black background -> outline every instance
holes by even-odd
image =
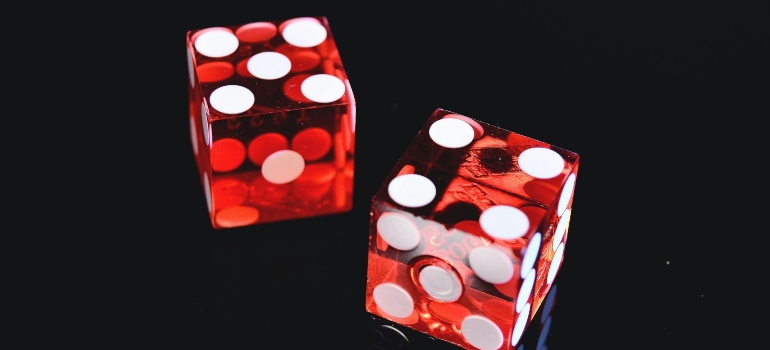
[[[37,301],[24,304],[25,319],[40,339],[105,348],[127,345],[136,347],[288,349],[344,348],[369,349],[374,325],[364,311],[369,200],[420,127],[436,108],[448,109],[578,153],[581,158],[565,262],[556,281],[558,291],[548,349],[606,348],[621,349],[733,348],[743,341],[755,302],[756,294],[742,292],[755,280],[741,278],[754,248],[750,237],[765,234],[740,225],[754,221],[748,214],[732,214],[762,185],[751,173],[759,168],[730,157],[762,141],[742,135],[737,141],[732,127],[768,115],[754,108],[766,104],[767,93],[768,31],[759,8],[725,8],[709,5],[667,5],[520,0],[498,5],[459,4],[439,6],[391,3],[263,4],[256,2],[215,2],[172,8],[117,4],[78,28],[82,44],[96,50],[88,59],[76,59],[92,72],[90,92],[69,98],[70,117],[84,121],[70,152],[83,156],[64,159],[66,171],[43,172],[44,185],[64,180],[56,174],[75,176],[71,186],[57,186],[36,198],[66,214],[48,234],[32,234],[26,261],[22,293]],[[185,35],[188,30],[304,16],[327,16],[357,102],[355,206],[351,213],[226,230],[212,230],[195,165],[189,136]],[[421,334],[408,334],[412,349],[452,349]],[[83,109],[83,100],[102,103],[104,108]],[[736,169],[746,177],[737,181],[727,179]],[[37,218],[27,228],[51,223]]]

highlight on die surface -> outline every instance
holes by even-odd
[[[352,209],[355,141],[355,99],[326,17],[301,17],[277,21],[258,21],[241,25],[221,26],[188,31],[186,38],[187,57],[189,72],[189,121],[193,149],[213,226],[219,229],[346,212]]]
[[[548,292],[563,261],[579,159],[576,153],[443,109],[436,109],[373,197],[371,202],[366,298],[366,308],[368,312],[467,349],[513,349]]]

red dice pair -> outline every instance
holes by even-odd
[[[437,109],[429,118],[372,198],[366,297],[366,311],[467,349],[513,349],[553,283],[564,253],[579,158],[577,154],[447,110]],[[241,25],[192,30],[187,34],[191,137],[213,227],[226,228],[348,212],[352,207],[355,143],[355,101],[326,17],[308,17],[277,21],[263,21]]]

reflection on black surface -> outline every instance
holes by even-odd
[[[409,349],[409,341],[406,335],[391,325],[380,325],[373,327],[371,337],[368,341],[374,348],[383,349]]]
[[[362,339],[366,350],[403,350],[408,349],[415,350],[420,349],[453,350],[462,349],[457,346],[392,322],[378,316],[366,313]],[[549,341],[551,337],[551,331],[554,320],[554,315],[556,300],[557,285],[553,284],[541,307],[535,314],[514,350],[534,349],[539,350],[556,349]]]

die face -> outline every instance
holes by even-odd
[[[199,90],[210,108],[209,118],[215,119],[278,112],[288,110],[326,106],[330,104],[343,104],[354,103],[349,87],[348,79],[326,17],[304,17],[279,21],[267,21],[236,25],[192,30],[187,33],[187,46],[190,81],[190,88]]]
[[[367,311],[468,349],[497,349],[514,347],[547,293],[562,261],[579,158],[577,154],[444,110],[437,110],[431,117],[373,197],[369,238],[369,257],[367,295]]]
[[[346,212],[352,209],[355,131],[355,101],[327,22],[324,17],[304,17],[272,22],[257,22],[241,25],[193,30],[187,34],[187,48],[190,79],[189,83],[191,138],[213,225],[218,229]]]
[[[516,196],[531,200],[542,206],[549,207],[569,174],[574,173],[579,159],[577,154],[549,144],[446,110],[438,109],[432,114],[403,155],[404,158],[417,162],[427,163],[478,183],[505,190]],[[385,194],[381,191],[377,194]]]
[[[525,262],[525,252],[529,247],[526,239],[499,240],[485,233],[479,221],[481,210],[475,203],[459,201],[455,198],[457,190],[471,186],[466,179],[455,177],[438,203],[448,203],[429,215],[418,215],[382,201],[374,200],[372,204],[372,221],[370,226],[367,297],[367,310],[372,313],[410,327],[416,330],[469,349],[482,348],[496,349],[518,341],[514,337],[522,332],[526,323],[517,323],[518,319],[528,320],[530,316],[530,303],[534,276],[525,279],[521,276],[522,264],[534,264],[533,257]],[[449,173],[435,170],[425,176],[450,178]],[[518,198],[510,198],[521,206],[530,202]],[[490,198],[501,197],[503,193],[491,193]],[[527,266],[525,270],[530,271],[535,266]],[[538,248],[532,247],[530,251],[537,252]],[[490,205],[491,200],[481,206]],[[442,222],[434,221],[440,217]]]

